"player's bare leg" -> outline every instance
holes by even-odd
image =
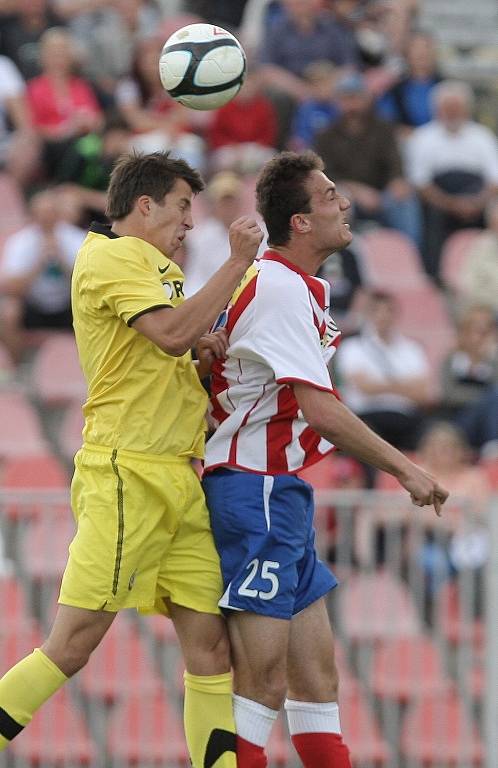
[[[184,725],[189,751],[194,768],[210,768],[216,764],[216,768],[237,768],[236,756],[235,727],[233,717],[232,686],[230,651],[226,624],[220,615],[198,612],[165,600],[181,646],[186,668],[184,677],[185,687]]]
[[[29,722],[37,709],[61,687],[74,674],[84,666],[114,620],[115,614],[102,611],[93,611],[60,605],[50,635],[42,647],[20,661],[0,679],[0,750],[6,747],[14,737],[18,735]]]
[[[291,623],[288,657],[288,692],[285,704],[292,740],[305,768],[351,768],[349,752],[342,740],[337,699],[338,677],[334,654],[334,638],[327,612],[324,597],[294,616]]]
[[[290,624],[288,620],[278,619],[247,612],[234,612],[229,615],[228,622],[234,670],[234,710],[237,733],[237,755],[239,768],[264,768],[267,764],[265,749],[274,723],[286,695],[287,654]]]

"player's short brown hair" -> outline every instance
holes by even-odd
[[[182,179],[188,183],[195,195],[204,189],[204,183],[198,171],[194,169],[184,160],[172,158],[168,152],[155,152],[150,154],[133,153],[122,155],[117,161],[112,171],[108,191],[106,214],[111,221],[121,220],[131,213],[137,199],[142,195],[149,195],[157,203],[161,203],[167,193],[171,191],[177,179]]]
[[[305,183],[313,170],[323,171],[324,167],[323,160],[315,153],[309,150],[302,153],[288,152],[283,152],[273,158],[265,164],[258,180],[256,188],[257,209],[262,216],[268,232],[268,241],[270,245],[279,246],[286,245],[290,238],[290,218],[297,213],[311,213],[310,194]]]

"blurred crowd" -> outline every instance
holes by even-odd
[[[415,451],[437,417],[456,429],[470,463],[483,456],[498,456],[498,113],[493,125],[480,120],[474,83],[447,77],[439,59],[438,39],[420,25],[418,0],[75,0],[1,0],[0,7],[0,331],[2,354],[21,364],[46,331],[72,329],[69,291],[72,260],[91,220],[105,220],[105,189],[114,160],[125,150],[169,150],[198,167],[208,181],[207,190],[196,203],[197,224],[182,255],[187,295],[198,289],[227,256],[229,223],[242,214],[254,212],[253,182],[263,162],[279,150],[313,148],[323,157],[327,173],[352,201],[351,222],[357,236],[349,249],[331,256],[319,274],[331,284],[333,310],[344,335],[335,370],[346,402],[381,434],[403,450]],[[229,29],[243,42],[248,58],[248,74],[238,97],[215,112],[194,112],[174,102],[161,87],[157,64],[164,41],[181,25],[205,20]],[[395,283],[378,286],[366,264],[362,237],[371,230],[396,229],[413,249],[428,288],[439,294],[455,335],[435,368],[421,344],[404,333],[397,320],[402,297]],[[450,240],[463,230],[468,236],[460,247],[458,264],[450,270],[443,256]],[[359,473],[363,484],[374,484],[376,479]]]

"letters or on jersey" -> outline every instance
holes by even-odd
[[[273,251],[267,251],[264,257],[250,268],[218,323],[226,326],[229,336],[228,358],[222,363],[216,363],[213,369],[211,413],[218,426],[206,447],[206,469],[228,466],[256,472],[274,474],[293,473],[317,461],[334,447],[306,425],[293,393],[292,382],[305,382],[316,388],[333,392],[327,364],[335,350],[339,332],[329,314],[329,285],[324,281],[306,274]]]
[[[189,352],[178,358],[167,355],[144,336],[133,329],[132,323],[140,315],[161,307],[174,307],[183,301],[183,275],[179,267],[148,242],[134,237],[117,237],[106,227],[94,224],[77,255],[72,282],[72,302],[74,326],[81,364],[88,386],[88,398],[83,408],[85,418],[84,439],[88,443],[154,454],[171,454],[179,456],[202,456],[204,444],[206,394],[200,383]]]

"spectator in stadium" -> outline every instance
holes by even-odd
[[[202,288],[213,274],[227,259],[230,253],[229,230],[232,223],[241,216],[249,213],[245,208],[244,186],[242,179],[232,172],[220,172],[211,179],[206,189],[206,194],[210,208],[210,212],[207,218],[200,222],[189,236],[186,246],[186,257],[183,269],[185,276],[185,296],[191,296]]]
[[[304,72],[304,79],[308,85],[309,93],[308,98],[297,107],[294,116],[289,144],[292,149],[299,151],[311,147],[317,134],[327,128],[339,116],[339,110],[334,99],[334,87],[338,74],[337,70],[331,62],[325,61],[318,61],[309,65]]]
[[[89,392],[85,407],[84,447],[76,455],[71,497],[78,530],[71,545],[54,622],[47,640],[0,678],[0,750],[5,749],[30,721],[33,714],[85,664],[122,608],[135,608],[172,617],[185,658],[185,732],[193,766],[236,767],[229,646],[226,631],[217,603],[221,590],[220,568],[209,525],[209,517],[199,479],[189,460],[203,456],[206,398],[200,379],[209,372],[214,357],[225,354],[225,332],[206,333],[255,258],[263,234],[255,221],[245,216],[233,223],[230,234],[232,252],[227,262],[198,294],[184,301],[182,272],[171,259],[192,227],[191,198],[204,187],[200,175],[183,161],[171,159],[166,152],[149,155],[124,155],[115,166],[109,186],[107,211],[111,226],[92,227],[77,257],[73,274],[72,303],[76,341]],[[199,366],[193,365],[190,348],[197,344]]]
[[[51,3],[47,0],[16,0],[15,7],[15,13],[5,19],[0,32],[0,52],[10,58],[18,68],[24,79],[28,80],[41,74],[41,66],[40,43],[42,35],[47,29],[57,26],[63,26],[63,20]]]
[[[323,162],[312,152],[300,154],[284,153],[266,163],[256,187],[257,205],[267,228],[270,249],[246,275],[220,319],[228,331],[227,359],[214,364],[212,382],[212,414],[219,425],[207,444],[204,483],[216,545],[220,554],[225,592],[218,603],[227,614],[234,670],[234,708],[238,739],[238,768],[266,766],[265,748],[280,707],[285,703],[291,738],[305,768],[351,768],[349,753],[341,735],[332,632],[324,597],[337,583],[329,568],[318,560],[314,544],[312,488],[295,474],[325,456],[335,446],[396,476],[418,506],[435,503],[436,513],[448,494],[435,480],[372,432],[336,398],[327,365],[334,352],[340,334],[328,312],[329,298],[324,284],[313,276],[332,250],[347,246],[353,238],[345,217],[349,204],[323,172]]]
[[[0,169],[6,171],[21,187],[25,187],[31,179],[38,160],[39,150],[39,144],[32,128],[29,111],[26,100],[25,84],[21,75],[15,65],[8,57],[0,55]]]
[[[136,65],[136,56],[141,54],[139,43],[144,39],[157,36],[161,25],[161,12],[156,3],[149,0],[119,0],[115,2],[110,2],[101,7],[98,13],[94,13],[88,30],[83,23],[84,18],[81,13],[70,23],[70,27],[85,51],[84,74],[97,86],[99,95],[109,107],[114,104],[114,92],[117,82],[127,76]],[[143,50],[143,56],[147,56],[147,50]],[[159,54],[156,55],[156,71]],[[163,45],[166,38],[161,36]]]
[[[461,270],[461,277],[459,287],[459,296],[466,304],[485,304],[494,310],[496,318],[498,319],[498,197],[493,197],[486,206],[485,213],[486,229],[473,240],[465,256]]]
[[[54,329],[71,330],[72,323],[70,291],[71,275],[75,256],[85,236],[85,232],[64,220],[60,194],[51,189],[35,194],[30,203],[30,222],[19,231],[9,236],[5,243],[0,268],[0,335],[16,361],[21,358],[23,350],[23,330]]]
[[[168,149],[176,156],[183,158],[196,167],[203,168],[205,164],[204,149],[204,142],[193,130],[191,124],[192,112],[172,99],[166,92],[161,83],[158,66],[158,61],[164,41],[161,37],[154,35],[138,39],[135,46],[132,73],[119,82],[115,94],[116,106],[123,115],[134,134],[133,145],[138,151],[160,151]]]
[[[43,164],[46,175],[50,178],[56,174],[63,154],[70,142],[83,135],[100,129],[103,123],[102,112],[90,83],[83,78],[74,74],[77,63],[77,54],[74,38],[63,28],[53,28],[46,31],[41,38],[40,47],[42,74],[29,81],[27,88],[27,98],[34,127],[44,142]]]
[[[262,64],[262,77],[265,85],[285,92],[297,102],[308,99],[308,88],[303,76],[308,65],[316,61],[327,60],[338,66],[359,66],[359,55],[354,37],[345,33],[343,26],[335,21],[330,15],[322,10],[321,0],[281,0],[285,12],[282,17],[266,28],[260,49],[260,60]]]
[[[379,101],[377,106],[379,114],[386,119],[393,121],[399,129],[401,137],[407,137],[415,128],[430,122],[433,116],[433,108],[431,95],[434,87],[441,80],[437,66],[436,47],[434,39],[431,35],[425,32],[415,32],[410,38],[407,44],[406,57],[406,70],[401,78]]]
[[[441,376],[442,404],[447,414],[464,432],[470,444],[475,448],[481,448],[487,444],[498,440],[498,330],[493,309],[484,305],[473,305],[464,310],[458,322],[458,332],[456,345],[443,362]]]
[[[410,185],[403,176],[401,157],[392,125],[375,114],[365,78],[357,74],[348,74],[339,79],[336,86],[336,100],[341,113],[339,119],[331,126],[316,136],[314,146],[319,155],[323,157],[327,171],[345,189],[354,206],[355,220],[373,220],[401,231],[408,236],[418,245],[421,240],[421,220],[419,204]]]
[[[250,67],[244,83],[237,97],[224,106],[215,111],[213,121],[208,131],[208,143],[210,150],[209,164],[212,171],[230,170],[243,174],[255,174],[266,160],[274,154],[277,141],[277,114],[272,102],[262,90],[259,68]]]
[[[425,531],[424,542],[420,548],[418,536],[411,546],[411,555],[422,569],[425,577],[425,611],[428,621],[433,620],[433,599],[442,583],[464,571],[474,571],[476,578],[480,578],[484,566],[489,556],[489,534],[483,520],[491,491],[485,472],[480,466],[472,463],[470,449],[463,432],[453,424],[443,421],[432,424],[422,437],[417,452],[417,461],[421,466],[430,467],[430,471],[447,487],[451,487],[452,495],[439,526],[435,526],[432,517],[423,509],[420,520]],[[476,590],[477,600],[477,614],[482,606],[482,594],[484,583]]]
[[[422,348],[414,341],[401,334],[397,327],[398,303],[393,295],[380,291],[372,291],[369,296],[365,312],[368,319],[359,335],[343,340],[337,356],[337,369],[341,384],[341,394],[345,404],[383,438],[401,450],[415,450],[425,419],[424,408],[432,402],[432,392],[428,361]]]
[[[330,306],[343,338],[356,333],[360,330],[365,316],[369,278],[365,268],[360,241],[357,237],[347,246],[331,254],[318,270],[317,277],[327,280],[330,286]]]
[[[200,20],[212,24],[218,25],[235,33],[240,26],[248,0],[231,0],[227,4],[226,0],[186,0],[183,4],[184,10],[200,17]]]
[[[439,278],[440,257],[442,245],[450,233],[465,227],[482,226],[483,213],[489,200],[498,190],[498,141],[490,129],[471,120],[473,94],[469,85],[459,81],[442,81],[432,89],[435,119],[414,130],[407,143],[408,175],[425,205],[425,241],[422,253],[426,272],[434,278]]]

